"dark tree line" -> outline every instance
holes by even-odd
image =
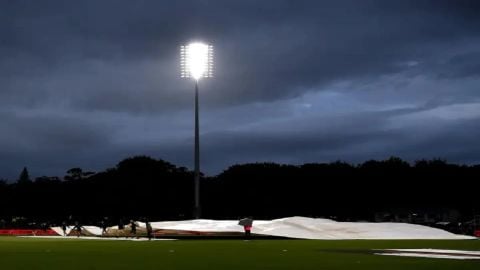
[[[284,165],[272,163],[257,163],[232,166],[215,177],[202,177],[201,192],[202,218],[233,219],[244,216],[252,216],[258,219],[267,219],[298,215],[316,217],[333,217],[339,220],[373,220],[376,213],[392,213],[404,211],[440,212],[445,209],[457,211],[459,221],[471,220],[480,205],[479,191],[480,187],[480,165],[470,166],[450,164],[442,160],[423,160],[410,164],[398,158],[380,161],[371,160],[359,165],[337,162],[325,164]],[[84,172],[79,168],[70,169],[63,178],[42,176],[31,181],[25,168],[16,183],[0,182],[0,218],[10,220],[14,217],[25,217],[30,220],[58,223],[68,218],[78,219],[88,222],[107,216],[112,220],[146,217],[152,220],[192,219],[193,207],[193,172],[183,167],[178,167],[165,161],[142,156],[122,160],[116,167],[98,173]]]

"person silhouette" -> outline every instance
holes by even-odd
[[[149,221],[147,219],[146,224],[147,236],[149,240],[151,240],[153,236],[153,230],[151,225]]]
[[[251,217],[247,217],[249,218],[244,218],[240,220],[238,224],[242,226],[243,226],[245,234],[245,238],[248,239],[251,237],[251,233],[253,222],[253,218]]]
[[[82,227],[78,221],[77,222],[76,220],[75,225],[73,229],[75,232],[78,238],[79,237],[81,236],[82,228]]]
[[[136,231],[137,225],[135,221],[134,220],[130,220],[130,225],[131,229],[130,234],[132,235],[136,235]]]
[[[63,232],[63,236],[67,236],[67,226],[65,221],[63,221],[61,225],[62,230]]]
[[[106,235],[107,233],[107,228],[108,228],[106,220],[102,220],[101,223],[102,232],[102,236]]]
[[[244,228],[245,234],[245,238],[248,239],[251,237],[251,233],[252,225],[245,225]]]

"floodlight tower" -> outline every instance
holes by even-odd
[[[195,125],[194,168],[194,193],[195,201],[194,216],[196,219],[200,218],[201,211],[200,204],[200,157],[199,153],[200,149],[199,142],[199,128],[198,89],[199,80],[203,78],[209,78],[213,76],[213,46],[199,42],[194,42],[187,45],[183,45],[180,50],[181,54],[181,78],[193,78],[195,83]]]

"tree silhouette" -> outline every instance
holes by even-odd
[[[270,219],[296,215],[333,218],[337,220],[373,220],[377,217],[386,216],[395,221],[396,217],[410,213],[428,214],[433,222],[442,221],[451,212],[459,213],[450,219],[467,224],[475,214],[474,209],[480,209],[480,198],[477,193],[480,188],[480,165],[455,165],[439,159],[417,161],[412,165],[395,156],[385,160],[372,160],[356,165],[338,161],[330,163],[312,163],[300,165],[279,164],[270,162],[233,165],[215,176],[201,178],[201,202],[204,218],[233,219],[243,216],[252,216],[258,219]],[[107,215],[111,220],[147,218],[151,220],[171,220],[193,218],[194,194],[193,172],[184,167],[178,167],[166,161],[145,156],[135,156],[120,161],[115,167],[93,174],[77,167],[68,170],[63,182],[57,177],[41,176],[30,182],[26,167],[21,173],[18,183],[0,182],[0,205],[9,205],[0,209],[0,219],[10,220],[14,217],[24,216],[34,220],[43,220],[49,218],[51,222],[60,222],[70,216],[85,223],[93,224]]]
[[[67,171],[67,175],[64,176],[64,180],[69,181],[78,181],[87,178],[95,173],[91,172],[82,172],[84,171],[80,168],[76,167],[74,168],[72,168]]]
[[[26,167],[24,167],[20,174],[18,180],[16,181],[20,184],[32,183],[31,182],[31,181],[28,171]]]

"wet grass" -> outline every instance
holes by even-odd
[[[44,239],[0,237],[0,269],[100,269],[104,270],[113,269],[117,270],[128,269],[220,269],[236,270],[273,269],[343,269],[347,270],[366,269],[480,269],[480,261],[467,261],[443,259],[414,258],[373,255],[372,249],[403,248],[428,248],[474,250],[480,250],[480,240],[428,241],[379,240],[369,241],[360,240],[352,241],[286,240],[189,240],[140,242],[64,239]]]

